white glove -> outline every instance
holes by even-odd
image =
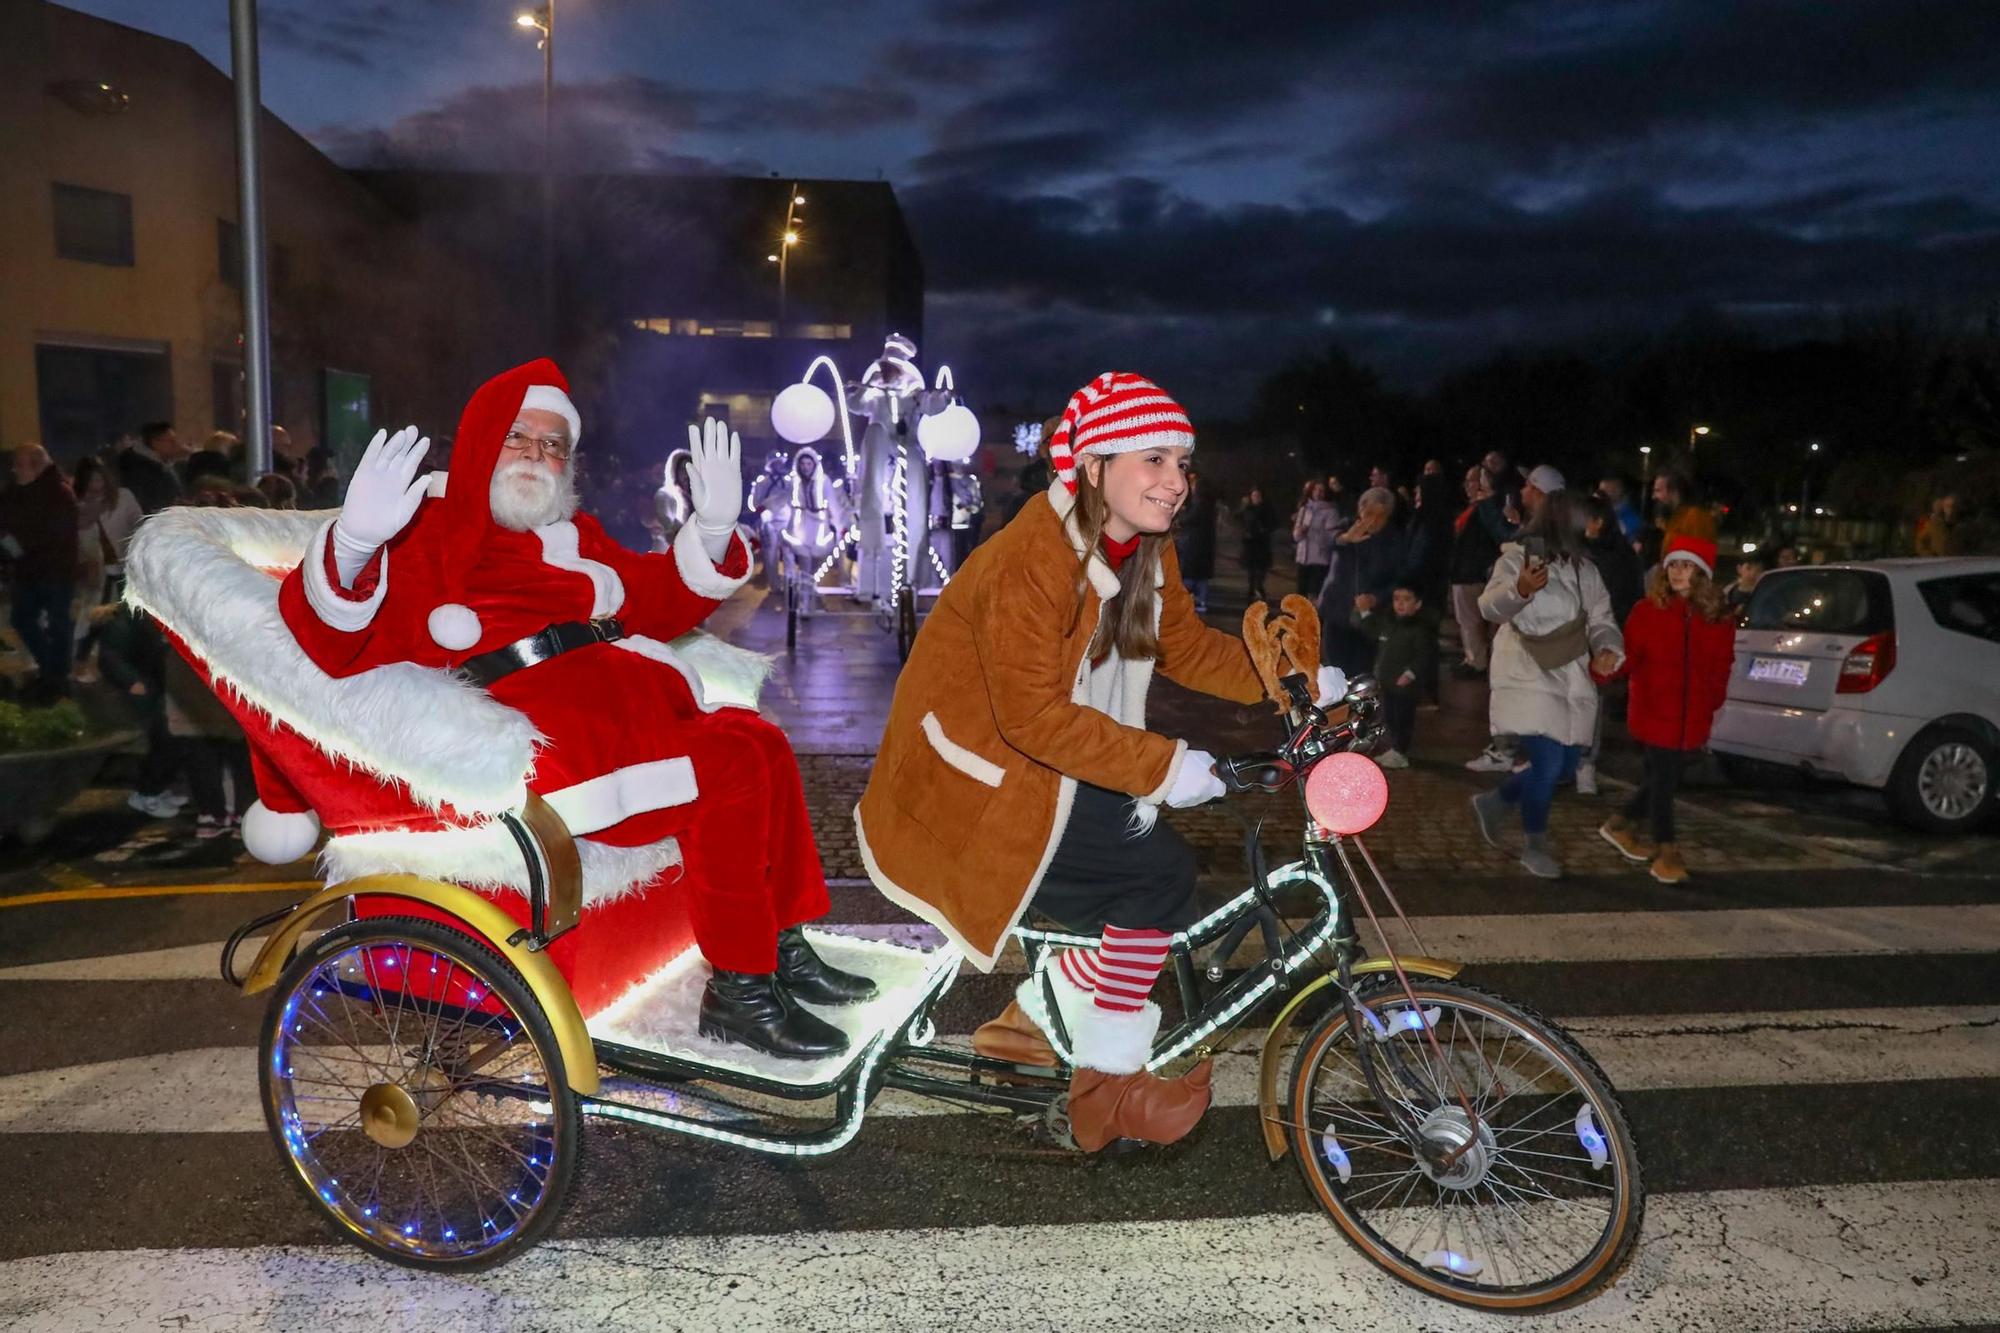
[[[701,536],[705,550],[712,562],[719,562],[725,557],[743,505],[740,439],[724,422],[712,417],[688,426],[690,460],[689,483],[693,522]]]
[[[1166,804],[1177,809],[1194,807],[1225,795],[1227,789],[1214,772],[1214,757],[1206,751],[1190,748],[1185,751],[1181,764],[1166,798]]]
[[[1331,666],[1320,666],[1317,674],[1315,706],[1324,709],[1340,701],[1347,693],[1348,683],[1345,673],[1339,668]]]
[[[419,438],[417,428],[409,425],[392,436],[378,429],[357,465],[347,489],[341,512],[332,529],[333,551],[345,587],[374,553],[404,529],[426,496],[427,480],[416,477],[430,443],[427,437]]]

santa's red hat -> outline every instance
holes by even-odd
[[[1107,455],[1167,446],[1192,449],[1195,443],[1194,430],[1184,409],[1153,382],[1130,372],[1104,372],[1072,395],[1050,440],[1050,460],[1059,478],[1072,493],[1077,490],[1075,456],[1088,454]]]
[[[568,381],[552,360],[542,358],[502,373],[480,386],[465,407],[453,442],[442,514],[447,537],[438,584],[439,601],[428,615],[427,627],[432,639],[447,650],[468,651],[477,645],[483,632],[478,615],[461,600],[468,573],[476,564],[488,537],[497,529],[490,510],[491,483],[506,435],[523,409],[542,409],[562,415],[570,428],[572,444],[581,437],[580,416],[568,395]]]
[[[1704,574],[1713,577],[1718,545],[1713,541],[1691,536],[1677,535],[1669,539],[1662,560],[1663,565],[1679,560],[1696,565]]]

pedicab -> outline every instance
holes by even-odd
[[[222,953],[224,979],[265,1000],[259,1047],[259,1097],[286,1171],[336,1233],[382,1259],[437,1272],[477,1271],[518,1255],[555,1226],[574,1181],[586,1121],[617,1120],[744,1151],[813,1159],[849,1145],[884,1089],[1009,1113],[1045,1142],[1067,1147],[1068,1032],[1045,979],[1056,951],[1097,942],[1036,921],[1014,931],[1058,1067],[1006,1064],[937,1038],[931,1014],[961,971],[958,951],[903,928],[814,932],[824,959],[877,981],[875,1001],[820,1013],[851,1038],[843,1055],[781,1062],[703,1037],[695,1020],[705,969],[671,884],[568,832],[558,815],[523,786],[535,738],[523,719],[451,674],[398,664],[298,691],[307,660],[274,661],[275,592],[326,515],[174,508],[142,527],[129,556],[130,592],[239,718],[251,739],[259,802],[246,821],[246,842],[269,859],[301,857],[325,830],[324,887],[237,930]],[[1585,1299],[1613,1279],[1634,1248],[1644,1202],[1639,1160],[1615,1090],[1586,1052],[1554,1023],[1459,980],[1456,962],[1364,947],[1362,919],[1382,938],[1377,900],[1403,916],[1360,835],[1380,814],[1386,786],[1368,754],[1382,732],[1374,686],[1362,679],[1328,710],[1311,700],[1317,642],[1309,604],[1294,598],[1281,615],[1254,606],[1245,629],[1282,718],[1282,743],[1217,765],[1231,792],[1301,792],[1309,814],[1298,858],[1268,868],[1255,830],[1247,839],[1248,885],[1170,943],[1179,1008],[1159,1035],[1148,1068],[1171,1072],[1262,1028],[1254,1089],[1267,1162],[1292,1157],[1313,1200],[1367,1258],[1404,1282],[1457,1304],[1500,1310],[1547,1309]],[[709,687],[754,697],[757,660],[709,640],[682,645]],[[446,758],[477,771],[441,803],[435,769]],[[260,930],[264,939],[239,975],[239,947]],[[354,797],[354,769],[377,779],[366,797]]]

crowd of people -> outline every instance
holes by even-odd
[[[12,451],[12,485],[0,494],[0,546],[10,573],[10,622],[33,668],[15,689],[27,704],[48,703],[70,696],[77,686],[99,682],[119,696],[146,742],[128,803],[151,818],[172,818],[193,805],[196,837],[206,840],[233,832],[253,797],[247,747],[241,731],[199,677],[166,644],[155,621],[123,606],[124,556],[142,519],[173,505],[319,509],[339,507],[342,487],[330,454],[322,448],[294,457],[281,427],[273,469],[251,479],[239,437],[214,430],[193,448],[170,422],[155,421],[76,461],[67,473],[42,444],[23,444]]]

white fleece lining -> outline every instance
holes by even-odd
[[[528,893],[525,864],[517,843],[503,825],[495,821],[472,826],[427,832],[391,830],[351,835],[330,840],[319,856],[320,871],[329,885],[379,873],[408,873],[446,880],[475,888]],[[673,838],[636,847],[619,847],[576,838],[583,879],[583,905],[588,909],[625,897],[682,862],[681,851]]]
[[[365,599],[344,597],[329,585],[325,575],[325,564],[333,520],[328,520],[314,534],[303,559],[303,584],[308,603],[323,622],[336,631],[351,633],[364,629],[373,619],[386,597],[389,581],[389,561],[387,550],[379,552],[379,576],[374,591]]]
[[[325,512],[173,507],[142,522],[128,553],[126,601],[170,627],[206,665],[218,686],[227,686],[250,707],[299,734],[332,758],[377,777],[406,784],[414,800],[429,809],[448,803],[465,816],[491,815],[520,807],[539,734],[525,716],[449,673],[400,662],[339,678],[327,675],[304,653],[278,610],[279,573],[299,563],[331,520]]]
[[[747,543],[740,529],[731,534],[732,546],[741,545],[744,553],[745,573],[735,577],[723,574],[715,561],[710,559],[702,543],[698,525],[691,522],[682,527],[672,542],[672,550],[677,569],[689,589],[698,595],[718,601],[727,599],[751,578]]]
[[[1144,1071],[1163,1016],[1159,1006],[1148,1001],[1138,1012],[1115,1011],[1097,1005],[1094,998],[1071,984],[1059,968],[1052,963],[1043,970],[1031,973],[1016,990],[1015,999],[1025,1014],[1054,1042],[1041,984],[1045,973],[1069,1038],[1070,1062],[1075,1066],[1115,1075],[1128,1075]]]
[[[626,591],[618,574],[611,566],[581,556],[579,550],[579,534],[574,522],[564,521],[533,529],[541,544],[543,561],[551,566],[588,576],[593,586],[592,618],[612,615],[625,604]]]
[[[686,804],[697,798],[698,789],[691,759],[684,756],[629,765],[543,795],[573,834],[580,835],[614,826],[633,815]]]
[[[950,740],[944,733],[935,713],[926,713],[920,724],[925,735],[940,758],[952,768],[994,789],[1001,787],[1005,774],[1001,766]]]
[[[1144,804],[1156,806],[1165,801],[1179,774],[1188,750],[1186,740],[1176,740],[1174,754],[1164,780],[1154,791],[1139,799]]]
[[[1049,493],[1052,506],[1061,520],[1064,533],[1076,555],[1083,555],[1085,548],[1082,534],[1075,515],[1076,498],[1061,481],[1052,483]],[[1085,567],[1087,578],[1103,602],[1119,595],[1122,586],[1116,573],[1104,558],[1101,551],[1092,551]]]

